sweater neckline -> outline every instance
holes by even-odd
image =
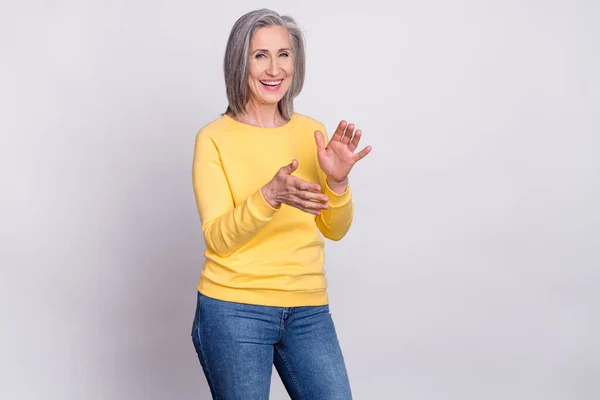
[[[240,122],[232,118],[226,114],[223,114],[222,118],[228,121],[230,127],[243,130],[248,132],[262,134],[275,134],[285,132],[289,130],[296,124],[298,115],[295,113],[293,113],[289,121],[280,127],[268,128],[259,127]]]

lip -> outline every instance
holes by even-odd
[[[259,80],[264,90],[275,92],[273,91],[278,91],[281,87],[284,80],[284,78],[279,78],[281,79],[263,79]],[[276,82],[280,82],[278,84],[274,85],[268,85]]]

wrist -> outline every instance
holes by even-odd
[[[261,192],[265,200],[271,207],[275,208],[279,208],[280,204],[276,201],[274,200],[274,196],[271,189],[269,184],[265,184],[261,189]]]
[[[330,189],[334,192],[338,194],[342,194],[346,191],[348,184],[348,179],[347,177],[340,181],[327,177],[327,183]]]

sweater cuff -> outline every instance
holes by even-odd
[[[350,184],[348,183],[345,191],[341,194],[336,193],[331,189],[325,180],[325,187],[324,194],[328,197],[329,201],[328,202],[329,206],[334,207],[341,207],[347,205],[351,200],[351,193]]]
[[[277,210],[277,209],[270,206],[262,194],[261,188],[259,190],[249,197],[247,202],[250,213],[258,219],[263,221],[270,220]]]

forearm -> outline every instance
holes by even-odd
[[[207,247],[221,257],[226,257],[230,255],[249,241],[269,222],[277,210],[271,207],[265,200],[260,190],[258,190],[243,203],[232,210],[214,219],[203,224],[202,229],[205,239]]]
[[[351,190],[347,179],[342,182],[333,182],[327,179],[324,186],[324,193],[328,196],[329,200],[328,204],[329,206],[326,210],[322,210],[320,215],[316,219],[317,226],[321,232],[326,238],[337,241],[342,239],[350,229],[352,223],[354,210],[352,199]]]
[[[256,190],[242,202],[235,204],[233,194],[221,163],[221,158],[215,142],[209,135],[200,133],[197,137],[194,158],[192,174],[194,190],[202,225],[202,230],[208,250],[222,257],[227,257],[245,244],[269,222],[277,210],[269,205],[264,198],[260,189]]]

